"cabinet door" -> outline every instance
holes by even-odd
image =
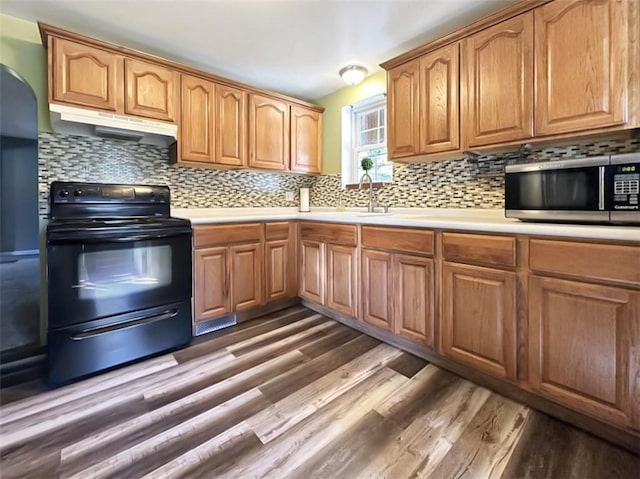
[[[214,108],[214,84],[208,81],[182,74],[181,81],[181,99],[182,105],[181,112],[180,137],[181,159],[186,161],[213,162],[214,158],[214,148],[213,127],[215,123]]]
[[[466,133],[468,147],[508,142],[533,137],[533,13],[529,12],[486,29],[469,37],[463,41],[462,69],[465,86],[462,91],[463,117],[463,129]]]
[[[194,318],[196,322],[207,320],[231,313],[231,306],[230,283],[228,264],[228,248],[224,247],[215,247],[217,248],[196,249],[194,253]]]
[[[356,247],[327,244],[326,248],[327,262],[327,294],[326,303],[327,307],[340,312],[346,315],[355,317],[357,314],[356,270],[357,258],[357,251]]]
[[[118,113],[123,113],[124,101],[123,57],[119,55],[99,49],[57,38],[53,38],[52,59],[50,86],[51,101],[62,102]]]
[[[251,308],[262,304],[262,248],[260,243],[247,244],[230,246],[231,277],[232,283],[231,293],[233,310],[239,311]]]
[[[125,112],[128,114],[173,122],[177,120],[180,73],[161,66],[133,59],[125,59],[125,73],[126,93]]]
[[[247,162],[246,127],[247,93],[235,88],[216,84],[215,97],[216,111],[215,162],[222,165],[235,166],[246,166]]]
[[[301,297],[320,304],[325,304],[325,298],[324,294],[325,288],[325,272],[324,243],[310,240],[301,240],[300,245],[301,267],[300,273],[299,294]]]
[[[382,328],[391,330],[393,318],[392,257],[390,253],[362,249],[362,272],[361,276],[362,288],[362,319],[372,324]]]
[[[284,102],[257,95],[250,95],[249,100],[249,167],[276,170],[285,170],[289,168],[289,136],[290,132],[289,105]]]
[[[388,136],[387,141],[389,158],[398,158],[416,155],[419,149],[419,104],[418,100],[419,90],[419,62],[416,60],[390,70],[387,75],[388,80],[387,95],[387,121]]]
[[[316,111],[311,110],[298,106],[291,106],[291,171],[302,173],[321,173],[322,154],[321,150],[322,138],[322,114]]]
[[[640,428],[640,293],[624,289],[587,284],[571,281],[533,276],[529,283],[530,380],[532,387],[557,401],[618,425]]]
[[[444,354],[491,374],[505,378],[516,379],[516,302],[515,273],[479,267],[444,262],[443,267],[442,313],[441,322],[442,345]]]
[[[615,125],[626,122],[627,77],[626,72],[627,15],[628,3],[617,0],[572,1],[552,2],[535,10],[536,121],[536,131],[538,135],[562,133]]]
[[[432,259],[411,256],[393,255],[394,315],[394,332],[410,339],[418,341],[430,347],[434,346],[434,287],[434,263]]]
[[[286,238],[282,240],[273,240],[265,242],[265,262],[266,284],[266,302],[274,301],[286,298],[290,296],[291,272],[290,243]]]
[[[420,70],[420,152],[427,154],[460,149],[459,132],[459,92],[458,88],[459,78],[459,44],[456,43],[427,54],[419,60]]]

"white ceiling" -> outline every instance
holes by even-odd
[[[39,20],[78,32],[152,53],[246,83],[308,99],[317,99],[344,86],[338,75],[339,68],[351,63],[363,64],[372,73],[379,70],[378,64],[507,5],[515,0],[0,0],[0,12],[33,21]]]

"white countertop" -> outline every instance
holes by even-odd
[[[172,216],[188,219],[195,225],[204,224],[261,221],[274,221],[298,219],[303,220],[361,224],[417,227],[441,229],[536,235],[629,241],[640,241],[640,227],[630,226],[578,225],[567,224],[522,222],[518,220],[505,218],[503,210],[487,209],[421,208],[392,208],[389,214],[372,214],[364,212],[362,208],[350,208],[341,213],[332,208],[313,208],[307,213],[298,212],[297,208],[172,208]]]

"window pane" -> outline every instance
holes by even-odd
[[[373,129],[378,127],[378,114],[377,110],[376,110],[360,115],[360,121],[359,130],[361,131],[366,130]]]
[[[359,147],[370,145],[375,145],[379,143],[378,138],[378,131],[374,129],[374,130],[365,131],[360,133]]]

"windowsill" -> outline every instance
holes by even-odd
[[[373,188],[381,188],[387,185],[391,185],[391,182],[373,182]],[[344,188],[348,190],[359,189],[359,183],[353,183],[349,184],[346,184]],[[366,183],[366,188],[368,188],[368,183]]]

